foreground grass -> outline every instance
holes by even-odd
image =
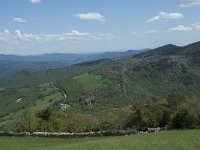
[[[188,130],[186,131],[168,131],[156,133],[137,135],[118,137],[110,137],[90,138],[68,139],[53,139],[47,138],[25,137],[0,137],[0,149],[3,150],[68,150],[66,149],[73,150],[131,150],[129,149],[138,150],[194,150],[200,150],[200,130]]]

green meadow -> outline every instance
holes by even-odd
[[[96,88],[103,86],[105,80],[103,80],[101,75],[97,75],[91,74],[85,73],[87,74],[83,74],[79,76],[74,77],[74,79],[76,79],[82,84],[85,91],[89,91]]]
[[[106,137],[88,138],[66,139],[49,138],[27,137],[0,137],[0,149],[3,150],[200,150],[200,130],[187,130],[183,131],[166,131],[154,133],[144,134],[140,134],[128,136],[112,137]]]

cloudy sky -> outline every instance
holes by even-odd
[[[66,53],[83,53],[109,51],[119,51],[133,49],[153,48],[170,43],[178,45],[185,45],[189,43],[195,42],[200,40],[200,0],[0,0],[0,53],[25,55],[57,52]]]

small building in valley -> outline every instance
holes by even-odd
[[[90,98],[84,100],[85,104],[85,105],[89,106],[93,106],[91,105],[95,104],[95,100]]]
[[[67,104],[60,103],[60,107],[62,110],[70,108],[70,106],[71,105]]]
[[[20,103],[22,100],[22,98],[20,98],[15,101],[18,103]]]

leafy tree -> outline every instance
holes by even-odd
[[[20,122],[18,123],[17,124],[15,128],[14,129],[15,131],[22,132],[20,131],[32,132],[37,131],[39,123],[39,119],[36,116],[34,112],[31,108],[27,108],[24,112],[23,116]]]
[[[164,110],[161,115],[161,119],[159,123],[159,126],[163,127],[169,124],[170,120],[170,112],[166,110]]]
[[[50,125],[51,131],[56,132],[60,132],[64,130],[64,121],[60,118],[55,118],[50,121]]]
[[[117,122],[116,118],[114,118],[113,114],[109,114],[105,115],[100,121],[100,125],[99,123],[100,128],[99,126],[100,130],[111,130],[116,129]]]
[[[52,108],[48,107],[46,109],[41,111],[38,113],[38,117],[42,119],[42,120],[49,121],[50,118],[53,112]]]
[[[183,109],[181,111],[180,109],[172,119],[172,127],[175,128],[179,128],[177,129],[182,128],[188,128],[192,127],[193,123],[193,118],[188,111],[189,110]]]
[[[39,124],[39,120],[36,116],[34,112],[31,108],[27,108],[24,113],[24,119],[23,120],[26,131],[32,132],[37,130]]]

